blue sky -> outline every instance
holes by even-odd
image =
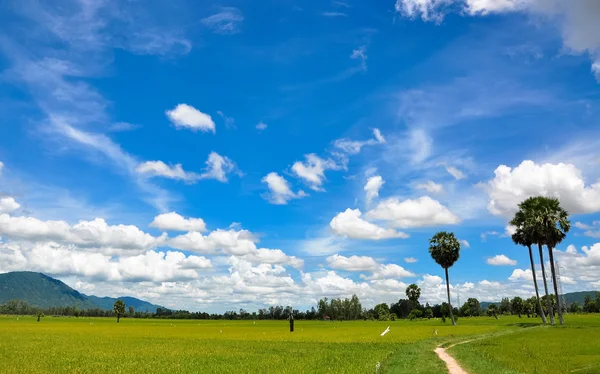
[[[532,293],[527,252],[511,243],[507,223],[518,202],[533,195],[557,196],[572,215],[573,229],[558,251],[565,291],[600,289],[600,105],[600,31],[597,22],[600,10],[592,1],[564,4],[557,0],[509,0],[285,1],[209,3],[174,0],[170,2],[28,1],[0,5],[0,238],[0,271],[33,270],[53,275],[88,294],[137,296],[169,306],[200,310],[251,309],[276,302],[305,308],[321,297],[347,297],[356,292],[366,305],[399,300],[407,283],[419,283],[425,301],[441,302],[445,287],[441,268],[428,256],[428,239],[438,230],[452,231],[464,242],[460,259],[450,271],[453,290],[483,300]]]

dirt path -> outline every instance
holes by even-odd
[[[449,374],[468,374],[458,363],[451,355],[447,353],[446,349],[442,347],[437,347],[434,351],[442,361],[443,360],[446,364]]]

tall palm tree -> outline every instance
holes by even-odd
[[[453,315],[450,295],[449,282],[448,268],[452,267],[459,258],[460,246],[460,242],[455,237],[453,233],[442,231],[435,234],[430,240],[429,252],[434,260],[445,270],[448,304],[453,325],[457,325]]]
[[[525,236],[521,227],[523,225],[516,221],[517,217],[510,222],[513,226],[518,226],[516,232],[511,236],[514,243],[518,245],[522,245],[527,247],[529,252],[530,262],[537,303],[536,304],[537,309],[540,316],[544,324],[548,323],[547,322],[546,317],[542,307],[539,295],[539,292],[536,275],[532,250],[532,243],[530,239]]]
[[[560,303],[560,296],[558,292],[558,286],[553,253],[553,249],[564,239],[571,226],[570,222],[568,218],[568,213],[561,207],[558,199],[545,197],[537,197],[538,201],[538,208],[532,217],[532,224],[543,239],[544,243],[548,248],[554,292],[556,299],[556,303],[560,324],[564,324],[564,319],[562,313],[562,307]]]
[[[546,299],[547,314],[549,314],[551,325],[555,324],[553,309],[550,303],[543,252],[543,246],[545,243],[545,237],[544,228],[539,224],[540,218],[540,213],[542,210],[540,197],[532,197],[525,200],[519,204],[519,210],[515,215],[514,222],[518,224],[514,226],[520,227],[524,236],[529,242],[537,244],[539,252],[541,268]]]

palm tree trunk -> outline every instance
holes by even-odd
[[[562,313],[559,294],[558,292],[556,272],[555,271],[555,265],[553,257],[553,250],[552,246],[547,246],[549,254],[551,269],[551,273],[553,281],[553,286],[555,294],[556,300],[556,304],[558,312],[559,320],[561,325],[564,325],[564,319]]]
[[[456,322],[454,318],[453,313],[450,296],[449,283],[449,279],[448,270],[449,269],[445,268],[446,282],[447,287],[447,291],[448,303],[449,311],[451,318],[453,326],[457,325],[456,324]]]
[[[534,262],[531,245],[528,245],[532,273],[535,290],[537,303],[538,312],[544,324],[548,323],[547,322],[545,314],[542,307],[539,295],[539,291],[537,281],[535,269]]]
[[[540,258],[542,274],[543,278],[543,282],[545,290],[546,300],[547,311],[550,317],[551,325],[555,325],[554,315],[549,294],[548,289],[545,270],[543,254],[542,245],[538,244]]]

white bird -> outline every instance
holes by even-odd
[[[381,333],[381,336],[383,336],[389,332],[390,330],[390,326],[388,326],[386,330]]]
[[[436,335],[438,335],[438,330],[436,329],[434,333]]]
[[[379,361],[378,363],[377,361],[376,368],[375,372],[377,373],[379,370],[381,365]]]

